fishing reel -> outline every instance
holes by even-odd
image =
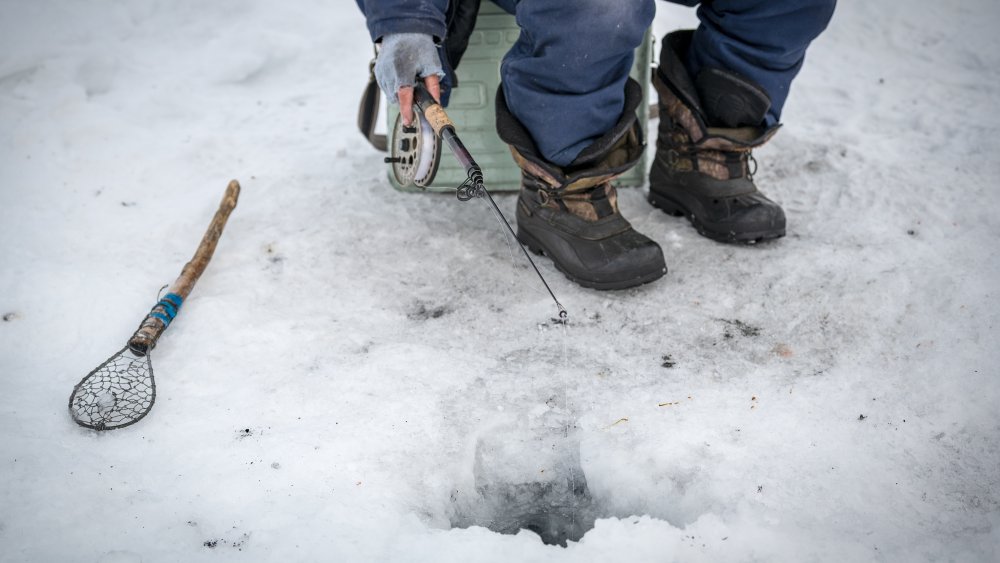
[[[432,183],[439,167],[441,155],[441,145],[440,140],[418,104],[413,104],[414,119],[410,125],[403,125],[402,114],[398,114],[389,139],[390,156],[384,161],[392,164],[392,172],[397,183],[402,187],[416,186],[420,188],[426,188]]]

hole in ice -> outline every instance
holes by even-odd
[[[568,541],[579,541],[595,524],[600,512],[590,493],[579,459],[579,441],[572,436],[569,425],[532,432],[523,440],[524,433],[505,429],[490,436],[481,437],[477,443],[473,472],[475,481],[473,491],[464,495],[459,490],[452,494],[453,510],[450,523],[454,529],[481,526],[502,534],[518,534],[522,529],[537,533],[545,544],[566,547]]]
[[[578,541],[594,526],[596,515],[586,481],[582,474],[578,476],[570,475],[556,475],[552,481],[538,481],[531,483],[497,483],[477,489],[489,514],[488,520],[478,523],[494,531],[505,534],[516,534],[522,529],[537,533],[545,544],[566,547],[568,541]]]

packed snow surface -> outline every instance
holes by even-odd
[[[571,315],[567,326],[552,321],[556,308],[522,257],[511,252],[485,202],[391,190],[381,158],[355,131],[356,108],[372,49],[353,1],[0,1],[0,434],[0,561],[995,561],[1000,555],[1000,364],[997,182],[1000,177],[1000,4],[989,0],[955,3],[842,1],[828,31],[812,46],[774,142],[758,152],[758,183],[788,211],[789,235],[776,242],[748,247],[715,244],[646,203],[642,187],[621,190],[623,214],[664,247],[670,273],[658,282],[628,291],[598,292],[575,287],[542,258],[538,264]],[[244,189],[212,263],[153,354],[158,399],[150,414],[136,426],[103,434],[75,426],[67,411],[68,395],[79,379],[118,350],[191,255],[230,178],[239,178]],[[655,33],[694,24],[693,11],[660,3]],[[502,195],[499,206],[512,217],[514,196]]]

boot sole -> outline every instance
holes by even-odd
[[[661,271],[656,271],[631,279],[612,282],[600,282],[579,277],[563,269],[557,261],[552,260],[553,266],[574,283],[587,288],[604,291],[626,289],[639,286],[656,280],[664,276],[667,272],[666,267]],[[518,227],[517,238],[519,242],[527,247],[529,251],[539,256],[546,256],[547,254],[542,244],[534,237]]]
[[[743,232],[739,233],[728,231],[713,230],[700,220],[681,203],[668,196],[655,193],[650,189],[647,199],[653,206],[672,216],[681,217],[687,217],[689,221],[695,228],[699,234],[718,242],[731,243],[754,244],[758,242],[780,238],[786,235],[786,228]]]

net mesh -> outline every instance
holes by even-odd
[[[155,399],[155,386],[152,367],[149,355],[137,356],[127,346],[95,369],[77,384],[70,398],[69,408],[74,419],[81,426],[98,430],[106,430],[127,426],[140,420],[151,408]]]

